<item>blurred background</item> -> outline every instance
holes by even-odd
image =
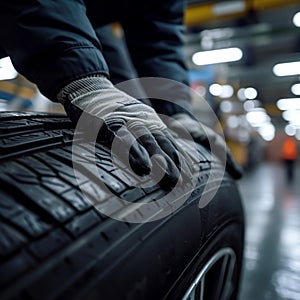
[[[185,17],[186,28],[184,49],[192,88],[207,100],[219,118],[227,142],[235,158],[245,168],[245,176],[238,182],[243,199],[247,221],[245,260],[240,300],[254,300],[267,299],[274,300],[289,299],[300,300],[300,169],[297,161],[300,139],[300,0],[244,0],[222,1],[188,0]],[[0,111],[19,110],[63,112],[62,107],[51,102],[39,93],[35,85],[29,82],[15,71],[9,58],[0,59]],[[196,100],[193,103],[196,115],[210,126],[206,113]],[[114,26],[116,33],[120,36],[118,27]]]

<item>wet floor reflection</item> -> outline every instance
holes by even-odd
[[[289,185],[286,181],[283,165],[267,163],[260,166],[245,176],[239,183],[241,193],[243,198],[247,223],[244,271],[240,300],[300,300],[300,167],[296,170],[294,182]]]

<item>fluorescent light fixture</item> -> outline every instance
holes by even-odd
[[[245,1],[222,1],[224,2],[217,3],[214,5],[213,5],[212,9],[213,13],[217,16],[219,16],[236,13],[244,12],[246,9],[246,5]]]
[[[11,61],[10,57],[5,57],[1,59],[0,60],[0,80],[8,80],[16,78],[18,74],[16,70],[14,68]]]
[[[266,123],[270,122],[270,117],[266,114],[265,110],[260,108],[261,109],[256,109],[247,113],[246,116],[247,121],[254,127],[259,127]]]
[[[291,110],[300,109],[300,98],[286,98],[282,99],[279,99],[277,102],[277,107],[281,110]]]
[[[299,75],[300,73],[300,61],[296,62],[293,62],[276,64],[273,68],[273,73],[277,76],[288,76]]]
[[[282,115],[283,119],[290,122],[297,120],[300,120],[300,110],[287,110],[282,113]]]
[[[201,38],[207,38],[207,37],[211,39],[228,39],[234,36],[234,30],[231,28],[217,28],[215,29],[209,29],[203,30],[200,34]]]
[[[294,84],[291,88],[291,92],[295,95],[300,95],[300,83],[296,83],[298,84]]]
[[[298,118],[297,120],[293,120],[288,123],[293,126],[295,129],[300,129],[300,121]]]
[[[244,90],[244,94],[246,98],[252,100],[256,98],[258,94],[258,93],[256,89],[252,87],[249,87]]]
[[[232,62],[240,60],[243,56],[243,51],[239,48],[227,48],[225,49],[220,49],[208,51],[203,51],[195,53],[192,57],[192,61],[197,65],[205,65],[221,63]]]
[[[299,12],[295,14],[293,18],[293,22],[296,27],[300,27],[300,12]]]

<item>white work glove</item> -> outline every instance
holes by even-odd
[[[223,138],[212,129],[208,127],[194,119],[186,113],[180,113],[173,115],[171,120],[168,124],[169,128],[174,131],[180,136],[184,136],[186,130],[193,138],[196,142],[204,146],[209,149],[211,148],[212,152],[218,157],[219,157],[222,163],[226,166],[226,169],[230,175],[231,174],[233,178],[238,179],[242,177],[243,171],[241,167],[236,163],[231,154]]]
[[[87,124],[84,127],[88,130],[95,128],[99,129],[97,141],[106,143],[111,146],[112,143],[119,143],[117,147],[117,154],[125,163],[129,156],[129,163],[134,172],[139,175],[146,175],[153,171],[157,170],[159,174],[164,169],[166,170],[159,184],[166,189],[174,187],[178,181],[191,176],[189,167],[179,150],[174,139],[164,124],[153,109],[123,92],[115,88],[111,82],[105,76],[99,75],[97,76],[87,77],[74,81],[62,89],[56,98],[63,104],[68,115],[75,125],[84,111]]]

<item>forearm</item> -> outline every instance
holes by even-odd
[[[189,85],[188,74],[183,53],[183,34],[184,28],[183,23],[184,3],[180,0],[170,0],[154,4],[147,11],[146,15],[128,20],[122,23],[125,29],[125,34],[128,46],[132,59],[140,77],[156,77],[167,78],[176,82],[169,81],[164,84],[159,84],[151,87],[151,95],[154,89],[156,94],[157,93],[166,97],[172,101],[181,100],[185,102],[185,106],[189,106],[190,98],[189,90],[184,85]],[[180,107],[163,107],[167,103],[152,100],[153,105],[158,112],[163,112],[169,114],[176,113],[181,111]],[[183,84],[179,86],[178,82]],[[147,86],[145,88],[147,93]]]
[[[56,101],[56,95],[63,86],[75,79],[89,75],[103,73],[108,75],[108,70],[104,59],[100,50],[101,47],[93,29],[86,15],[83,1],[71,1],[67,0],[59,1],[33,1],[25,0],[21,1],[13,0],[8,1],[0,0],[0,35],[1,45],[5,51],[11,58],[16,69],[23,75],[33,82],[36,83],[43,94],[52,100]]]

